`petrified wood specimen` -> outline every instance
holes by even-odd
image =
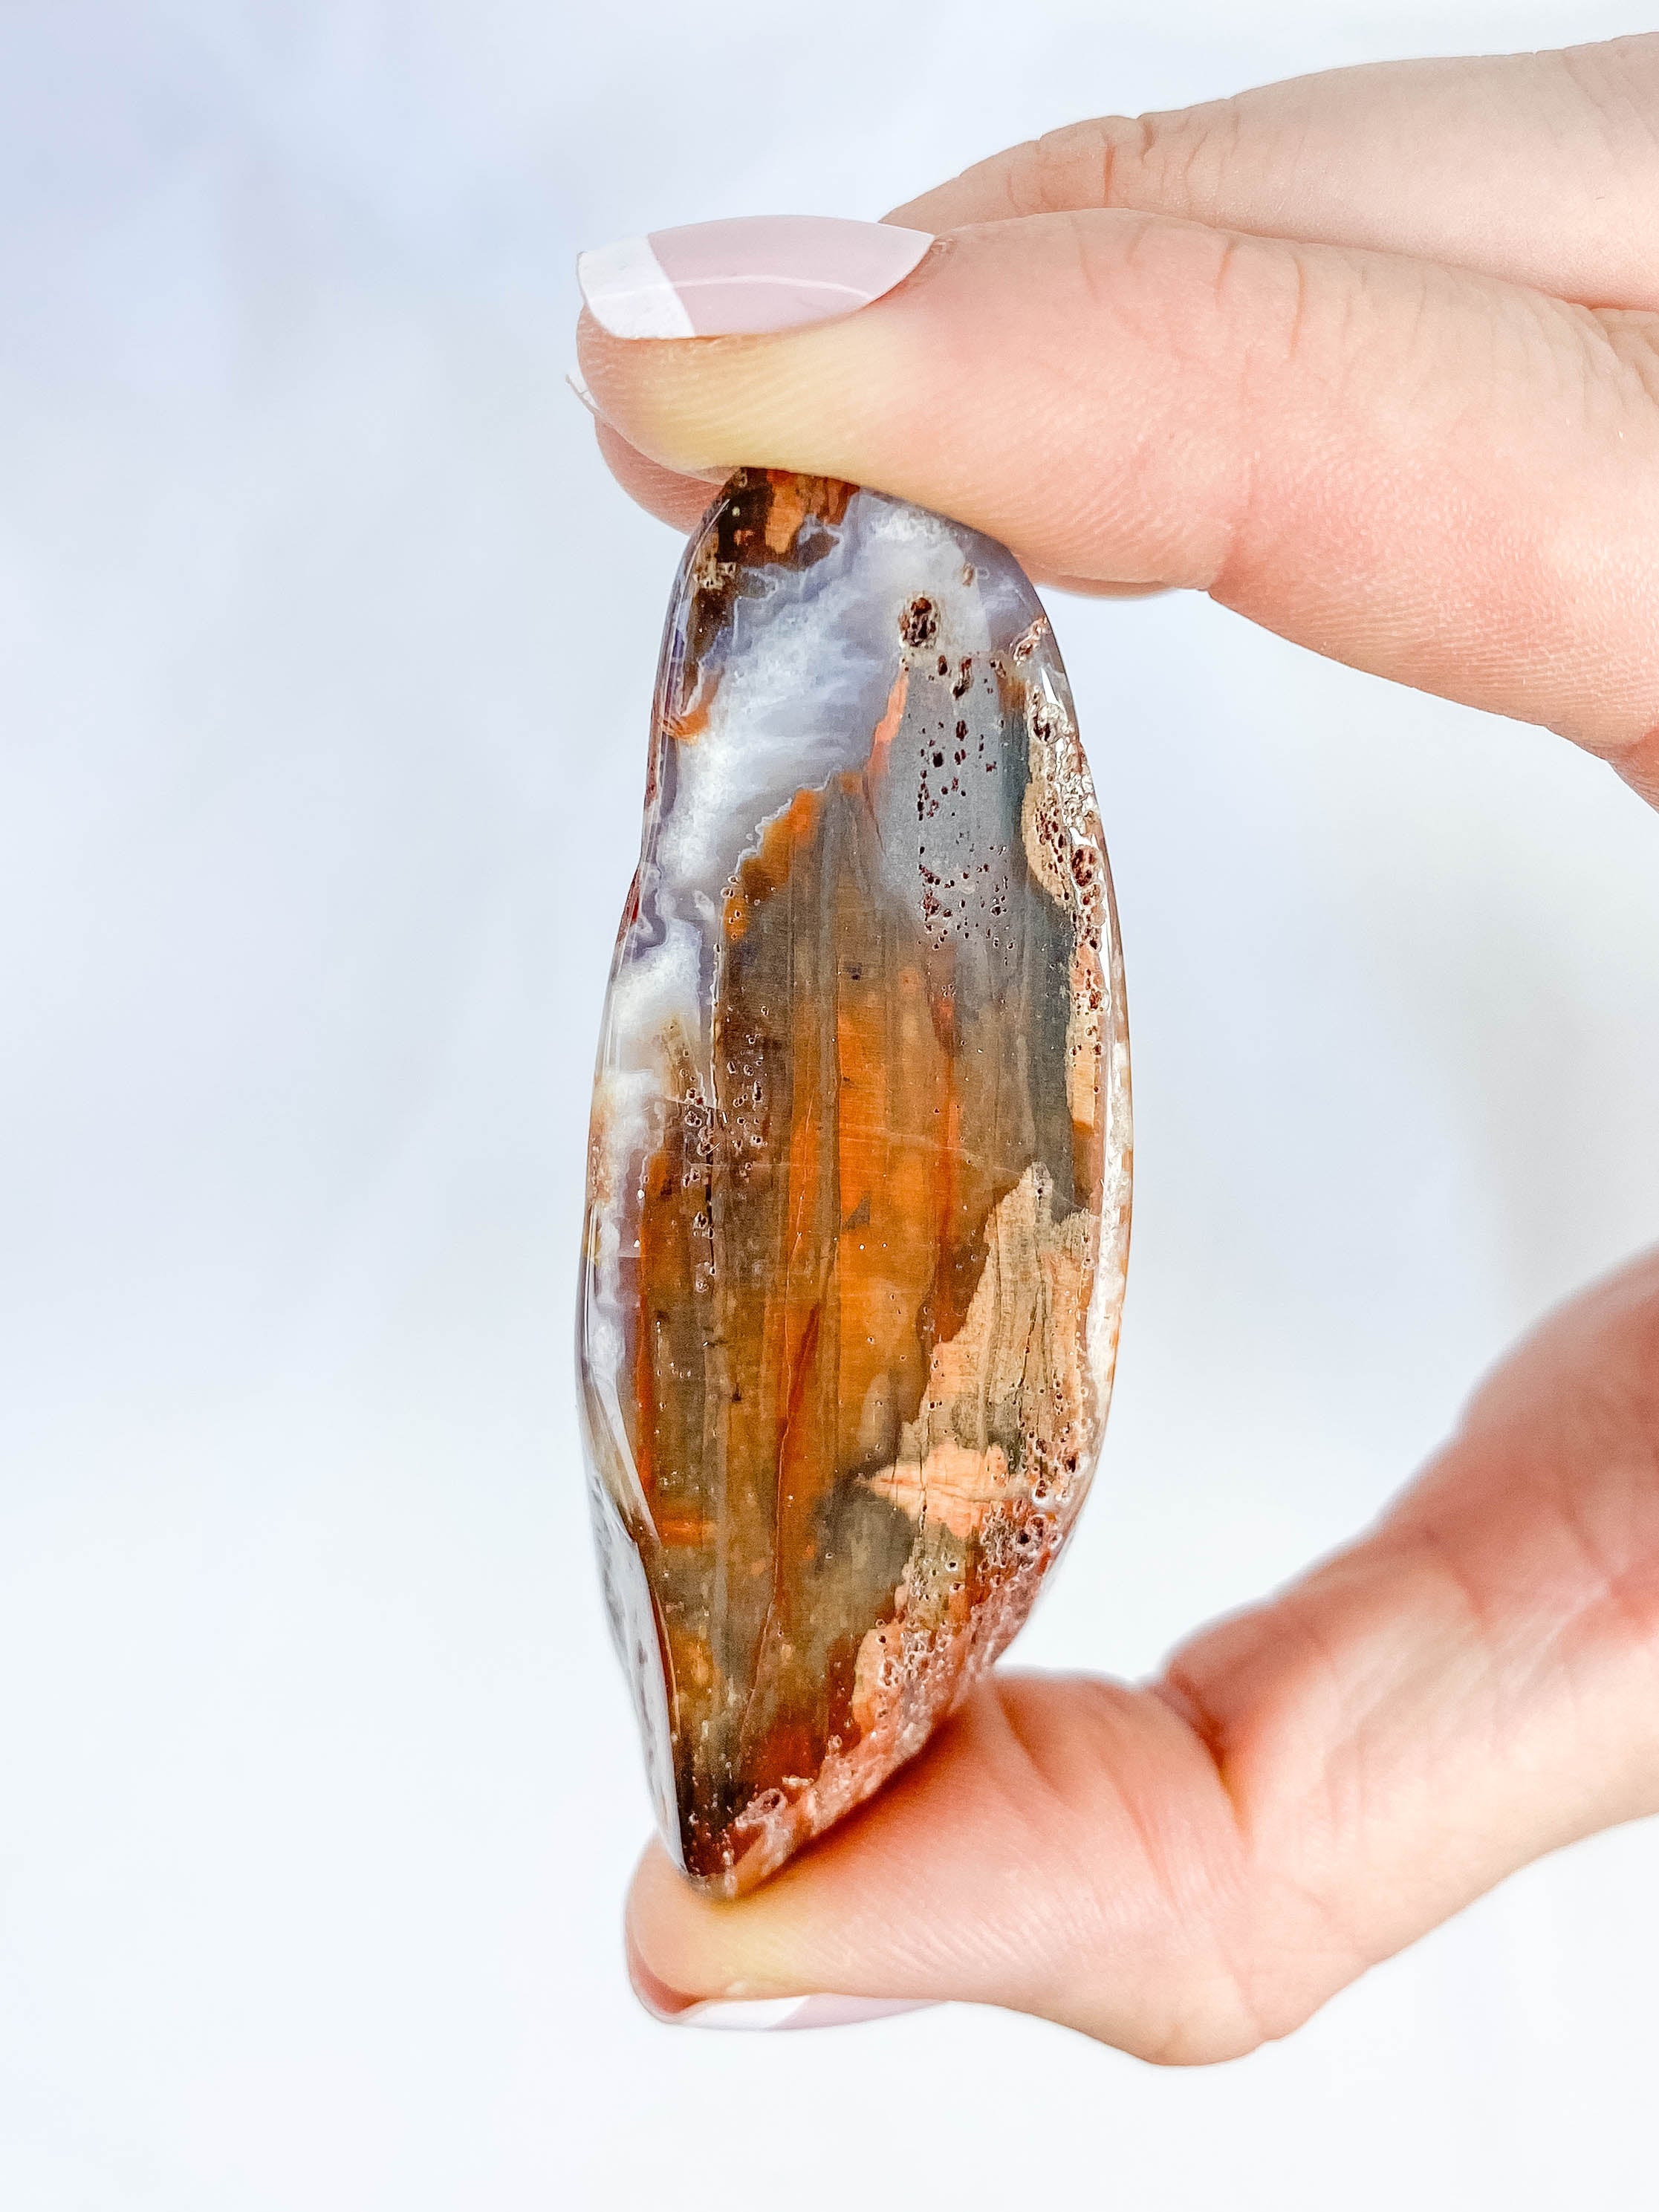
[[[1097,1454],[1110,1383],[1129,1226],[1129,1106],[1122,981],[1106,852],[1065,675],[1042,609],[1012,557],[979,534],[896,500],[834,482],[745,471],[731,482],[687,550],[669,617],[653,715],[641,855],[616,949],[596,1077],[579,1328],[585,1433],[607,1604],[635,1693],[665,1842],[690,1876],[726,1895],[760,1880],[905,1761],[1018,1630],[1083,1498]]]

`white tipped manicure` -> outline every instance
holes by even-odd
[[[934,241],[931,234],[893,225],[821,216],[744,217],[663,230],[586,252],[579,257],[578,276],[590,313],[611,336],[633,339],[764,334],[845,317],[883,297],[916,269]]]
[[[648,238],[637,236],[579,254],[577,270],[579,284],[594,317],[611,335],[629,339],[688,337],[696,335],[690,316],[659,261]]]
[[[812,1995],[777,2000],[714,2001],[690,2007],[674,2020],[674,2026],[723,2031],[755,2032],[819,2028],[850,2025],[926,2008],[932,2001],[868,1999],[833,1995]]]

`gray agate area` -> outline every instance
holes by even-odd
[[[1030,928],[1054,938],[1047,956],[1064,961],[1058,917],[1036,898],[1026,931],[1011,927],[1010,904],[1026,872],[1019,850],[1024,744],[1009,745],[1001,683],[1015,656],[1069,726],[1071,693],[1038,598],[1011,554],[980,532],[884,494],[858,489],[838,524],[810,515],[791,562],[773,561],[744,573],[726,624],[711,639],[691,640],[697,571],[712,558],[714,509],[686,547],[661,648],[652,771],[633,900],[617,945],[597,1062],[595,1136],[611,1188],[636,1187],[641,1162],[659,1139],[661,1106],[670,1087],[664,1040],[690,1045],[713,1108],[708,1024],[720,956],[720,911],[741,862],[798,793],[867,768],[901,669],[906,676],[902,720],[885,744],[886,771],[870,781],[890,889],[933,943],[953,939],[964,981],[982,1000],[997,994],[996,970],[1031,954]],[[624,1313],[617,1267],[632,1255],[605,1218],[588,1255],[580,1322],[583,1358],[593,1376],[614,1376],[623,1361]],[[597,1453],[605,1480],[624,1510],[642,1510],[618,1405],[599,1382],[607,1443]],[[1059,1064],[1063,1036],[1036,1039],[1040,1056]],[[676,742],[664,726],[696,718],[695,738]],[[1064,1028],[1060,995],[1033,994]]]
[[[1128,1218],[1128,1093],[1121,974],[1101,828],[1059,657],[1036,597],[1005,548],[902,501],[818,479],[740,471],[687,548],[671,605],[657,686],[641,859],[615,954],[596,1077],[580,1327],[584,1423],[606,1610],[633,1690],[666,1845],[686,1872],[733,1895],[882,1783],[1016,1632],[1089,1487],[1109,1394]],[[935,1524],[952,1565],[933,1574]]]

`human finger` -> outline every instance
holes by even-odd
[[[1589,305],[1659,308],[1659,33],[1559,51],[1491,58],[1387,62],[1308,76],[1179,111],[1082,121],[996,155],[892,212],[890,222],[936,232],[1030,215],[1097,208],[1128,209],[1195,220],[1222,229],[1396,252],[1485,272]]]
[[[695,530],[717,492],[708,479],[671,470],[649,459],[603,420],[595,420],[595,435],[602,456],[621,488],[643,508],[682,533]]]
[[[1586,1298],[1520,1351],[1475,1402],[1459,1436],[1376,1530],[1273,1601],[1204,1633],[1147,1689],[1079,1678],[998,1677],[881,1796],[745,1899],[716,1904],[693,1893],[653,1847],[633,1885],[629,1929],[637,1984],[663,2014],[696,2022],[699,2008],[820,1997],[989,2002],[1048,2016],[1151,2059],[1189,2063],[1230,2057],[1295,2027],[1332,1993],[1531,1859],[1596,1828],[1659,1810],[1659,1255]]]
[[[599,449],[620,488],[639,505],[676,530],[689,533],[701,521],[715,492],[707,478],[679,474],[649,459],[602,420],[595,419],[595,433]],[[1149,596],[1164,587],[1155,585],[1120,583],[1096,579],[1077,578],[1034,567],[1030,571],[1033,581],[1048,588],[1089,597],[1130,598]]]
[[[1188,586],[1330,657],[1474,705],[1552,726],[1618,763],[1637,782],[1659,770],[1659,319],[1586,311],[1507,283],[1388,255],[1231,234],[1164,218],[1108,210],[1021,219],[951,233],[898,288],[854,313],[767,335],[660,341],[616,338],[586,313],[579,333],[584,371],[608,420],[662,466],[683,471],[748,463],[849,478],[949,513],[1002,539],[1036,572],[1106,582]]]

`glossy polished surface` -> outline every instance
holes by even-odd
[[[961,526],[849,485],[753,471],[732,480],[687,551],[670,615],[656,702],[641,860],[617,945],[596,1079],[580,1318],[584,1411],[596,1521],[612,1622],[635,1686],[665,1839],[690,1875],[728,1894],[760,1879],[902,1764],[1017,1631],[1088,1486],[1109,1394],[1129,1220],[1128,1091],[1121,971],[1101,828],[1063,671],[1042,609],[1011,556]]]

